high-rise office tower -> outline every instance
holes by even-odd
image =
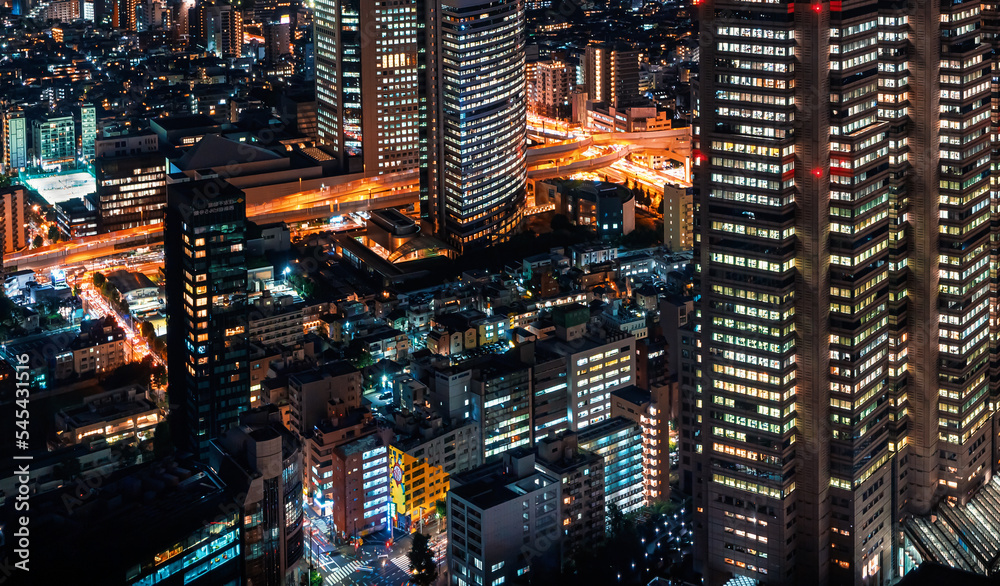
[[[238,424],[239,414],[250,407],[250,392],[245,235],[246,210],[244,194],[238,189],[216,179],[169,185],[165,237],[165,264],[167,281],[169,364],[169,385],[173,407],[172,434],[178,444],[203,459],[207,459],[210,441]]]
[[[319,141],[335,150],[343,169],[372,175],[416,169],[420,162],[420,76],[424,69],[420,63],[426,58],[421,49],[425,15],[418,0],[386,2],[375,0],[318,0],[315,5],[316,89]]]
[[[460,251],[504,241],[514,232],[521,218],[526,182],[526,141],[525,14],[523,0],[492,2],[480,0],[461,0],[442,7],[437,32],[440,68],[437,72],[439,137],[435,144],[438,149],[436,175],[431,198],[438,233]]]
[[[25,169],[28,165],[28,125],[23,111],[17,110],[3,113],[3,172],[9,174]]]
[[[695,563],[712,585],[738,574],[775,584],[885,584],[894,577],[899,550],[897,523],[905,514],[925,514],[946,496],[964,504],[995,469],[990,373],[990,60],[980,32],[979,2],[897,4],[872,2],[745,4],[730,0],[708,0],[700,5],[702,33],[713,35],[702,47],[698,110],[695,251],[697,297],[694,322],[701,348],[682,375],[682,479],[695,498]]]
[[[526,181],[526,99],[524,51],[524,8],[522,0],[501,2],[465,1],[440,9],[435,4],[412,0],[389,3],[370,0],[320,0],[315,7],[316,93],[319,142],[335,150],[344,170],[372,175],[420,169],[420,205],[422,220],[458,249],[504,241],[520,221]]]

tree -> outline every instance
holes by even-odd
[[[74,457],[71,457],[66,459],[55,467],[54,473],[56,477],[68,482],[76,478],[81,473],[82,469],[81,465],[78,459]]]
[[[53,224],[49,226],[47,235],[49,241],[53,242],[57,241],[59,236],[60,232],[57,226]]]
[[[103,287],[106,282],[105,276],[101,272],[96,272],[93,276],[93,284],[95,288],[100,289]]]
[[[157,425],[155,429],[153,441],[153,450],[155,459],[159,459],[172,453],[174,449],[172,438],[171,429],[168,420],[161,420]]]
[[[139,331],[142,337],[147,339],[147,340],[155,336],[155,328],[152,323],[145,321],[140,324]]]
[[[1,292],[0,293],[0,323],[4,323],[9,325],[13,325],[20,322],[23,316],[21,308],[16,303],[12,301]]]
[[[413,537],[411,550],[407,555],[410,561],[413,582],[419,586],[429,586],[434,583],[438,575],[437,566],[430,548],[428,536],[421,533],[415,533]]]
[[[32,243],[32,247],[34,248],[38,248],[42,246],[44,242],[44,241],[41,235],[36,235],[33,240]]]
[[[436,513],[439,518],[443,518],[447,516],[447,506],[446,501],[442,499],[436,502]]]
[[[360,340],[352,340],[345,350],[344,354],[344,358],[351,362],[356,368],[361,369],[371,366],[375,362],[369,351]]]

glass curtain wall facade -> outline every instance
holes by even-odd
[[[441,7],[438,49],[440,53],[438,77],[440,106],[440,162],[436,200],[439,232],[459,251],[505,241],[520,222],[526,186],[526,116],[525,19],[524,4],[521,0],[451,1]]]

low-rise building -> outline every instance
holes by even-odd
[[[564,561],[577,552],[599,542],[604,538],[606,525],[605,518],[604,467],[603,457],[598,454],[579,449],[577,433],[566,432],[558,436],[549,436],[536,444],[537,456],[536,467],[554,477],[560,482],[562,494],[560,503],[563,557]]]
[[[261,295],[253,300],[253,306],[250,311],[249,330],[251,339],[261,344],[269,345],[274,344],[292,344],[301,340],[305,332],[304,325],[305,303],[301,301],[296,302],[292,295],[281,295],[273,296],[266,291]]]
[[[123,301],[127,302],[129,310],[133,315],[140,317],[161,311],[164,307],[163,299],[159,286],[154,283],[144,274],[140,272],[132,272],[124,270],[116,270],[106,275],[107,280],[118,290]]]
[[[330,417],[320,422],[304,435],[307,499],[327,520],[333,532],[343,538],[367,534],[385,528],[390,520],[388,460],[388,449],[376,430],[370,410],[355,408],[340,412],[331,409]]]
[[[301,436],[328,415],[328,405],[331,401],[345,409],[361,406],[363,376],[359,370],[346,361],[338,361],[305,371],[292,374],[288,376],[288,397],[291,408],[291,416],[292,430]]]
[[[277,408],[270,406],[241,413],[240,427],[231,429],[211,442],[209,460],[236,499],[239,509],[242,541],[243,583],[267,586],[281,586],[298,583],[300,571],[295,568],[303,555],[302,458],[301,445],[296,437],[282,425]]]
[[[389,446],[388,455],[389,490],[393,525],[403,530],[409,530],[423,523],[425,519],[436,514],[436,503],[445,498],[449,488],[449,476],[440,465],[430,464],[426,458],[417,458],[394,446]]]
[[[409,352],[410,345],[409,338],[406,333],[389,327],[379,327],[366,335],[353,339],[359,342],[362,346],[371,356],[375,360],[387,359],[397,361],[405,360]]]
[[[448,544],[448,569],[453,583],[460,586],[513,584],[517,580],[526,580],[533,567],[547,562],[557,569],[560,556],[561,485],[559,479],[536,468],[534,453],[525,448],[505,452],[501,460],[452,477],[447,502]]]
[[[163,415],[158,407],[146,398],[144,391],[138,386],[133,386],[88,396],[84,400],[82,404],[62,409],[56,415],[57,432],[62,441],[69,444],[75,444],[102,437],[110,444],[133,438],[138,441],[151,440],[154,436],[156,425],[163,420]]]
[[[72,372],[78,375],[109,372],[126,363],[126,333],[115,321],[112,315],[102,319],[86,320],[82,323],[79,336],[69,344],[67,351],[71,356],[73,367]],[[57,365],[57,378],[59,373],[58,365],[61,354],[56,357]]]

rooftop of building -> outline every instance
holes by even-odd
[[[324,419],[315,425],[313,430],[310,430],[305,433],[305,437],[311,437],[318,434],[329,434],[361,424],[370,419],[371,415],[371,411],[365,407],[349,409],[343,416],[333,419]]]
[[[356,438],[341,445],[338,449],[346,456],[352,455],[361,452],[367,452],[375,449],[384,446],[383,441],[379,434],[371,433],[371,434]]]
[[[651,403],[651,395],[649,391],[640,389],[633,385],[629,385],[612,392],[612,396],[617,397],[636,405],[645,405]]]
[[[996,578],[989,577],[958,569],[934,562],[925,562],[904,576],[895,586],[938,586],[953,582],[960,583],[964,586],[996,586]]]
[[[96,488],[91,484],[66,483],[65,488],[32,497],[32,537],[45,544],[32,559],[32,577],[40,583],[60,583],[51,580],[52,576],[35,576],[36,567],[42,574],[73,575],[67,582],[80,581],[80,568],[86,567],[88,575],[101,576],[107,584],[125,583],[125,563],[134,564],[141,560],[148,560],[205,527],[206,521],[223,521],[236,514],[232,506],[232,498],[215,472],[200,463],[167,459],[119,470],[102,477]],[[108,542],[93,536],[114,536],[114,555],[108,555]],[[7,499],[10,506],[15,499]]]
[[[510,460],[529,457],[533,458],[532,451],[521,448],[516,448],[504,454],[504,458],[500,460],[451,477],[450,494],[481,510],[489,509],[556,483],[557,479],[533,467],[529,473],[519,479],[512,471]]]
[[[106,279],[122,294],[126,294],[141,289],[155,288],[158,286],[144,274],[140,272],[132,272],[120,269],[107,274]]]
[[[623,417],[614,417],[586,427],[580,430],[578,434],[580,446],[617,433],[637,427],[638,423]],[[639,440],[637,433],[636,440]]]
[[[207,115],[201,114],[184,116],[169,116],[157,118],[150,121],[151,126],[157,126],[167,131],[175,131],[195,129],[215,127],[220,127],[220,124],[214,119]]]
[[[570,341],[560,339],[556,337],[549,337],[542,339],[537,342],[538,347],[548,352],[562,356],[566,356],[586,352],[611,344],[621,344],[626,343],[631,336],[616,340],[599,338],[590,333],[581,337]]]
[[[80,428],[106,421],[119,419],[158,409],[156,406],[141,394],[128,394],[120,392],[128,389],[103,393],[107,398],[95,400],[92,396],[87,402],[62,409],[58,414],[68,428]]]
[[[960,570],[977,574],[996,575],[998,562],[1000,558],[1000,533],[993,529],[1000,524],[1000,476],[996,476],[983,485],[967,504],[960,505],[952,501],[944,501],[938,505],[935,515],[908,518],[903,525],[905,534],[925,562],[934,562]],[[931,567],[927,572],[934,573],[938,571]]]
[[[228,481],[232,478],[231,474],[238,468],[244,478],[252,477],[262,472],[254,467],[255,462],[247,457],[246,440],[258,443],[269,442],[281,438],[281,456],[283,462],[294,458],[301,448],[298,438],[282,424],[279,408],[274,405],[266,405],[244,412],[240,416],[240,426],[227,431],[223,436],[212,440],[213,445],[217,451],[215,462],[219,463],[219,475]],[[219,459],[218,454],[225,454],[225,459]]]
[[[207,135],[173,163],[182,170],[190,170],[207,169],[219,167],[237,166],[256,162],[280,160],[284,158],[274,152],[248,143],[235,141],[215,135]]]

